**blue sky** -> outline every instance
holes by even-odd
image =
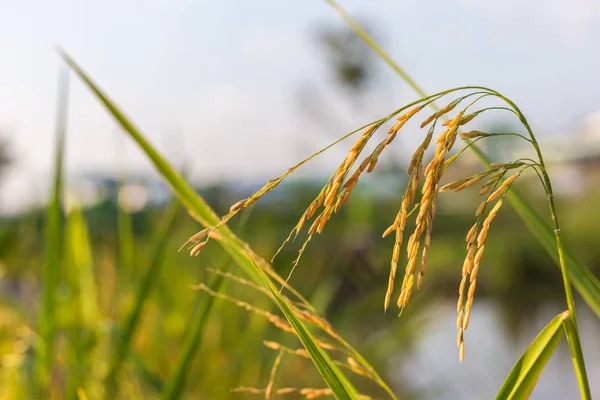
[[[382,75],[367,96],[369,107],[361,111],[348,111],[346,98],[331,85],[331,76],[315,38],[315,29],[324,25],[343,25],[340,19],[323,0],[291,1],[130,0],[86,1],[0,0],[0,134],[10,139],[18,164],[1,192],[0,209],[22,204],[44,189],[52,154],[57,73],[60,63],[53,46],[60,45],[76,59],[158,146],[178,165],[186,159],[193,164],[193,177],[200,183],[231,177],[260,178],[273,177],[326,142],[310,132],[324,130],[298,110],[298,89],[307,84],[326,89],[328,112],[335,109],[341,122],[330,132],[332,139],[415,98],[414,94],[381,63]],[[518,103],[539,133],[574,133],[589,115],[600,110],[600,3],[592,0],[477,1],[473,0],[437,1],[346,0],[341,2],[351,14],[371,22],[387,50],[429,92],[466,84],[484,84],[505,93]],[[89,170],[115,171],[119,146],[129,170],[150,171],[149,165],[133,144],[120,138],[117,127],[77,79],[72,79],[67,156],[68,174]],[[313,170],[334,165],[342,151],[315,163]]]

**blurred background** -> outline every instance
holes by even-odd
[[[62,46],[134,121],[177,169],[186,168],[188,179],[218,213],[337,138],[419,97],[352,32],[326,2],[165,0],[82,2],[72,0],[0,2],[0,375],[3,397],[29,398],[27,390],[43,285],[45,211],[52,185],[58,74],[62,64],[53,46]],[[308,247],[291,283],[374,365],[401,398],[422,399],[492,398],[519,355],[548,321],[565,308],[560,271],[510,207],[504,206],[490,233],[469,330],[466,359],[460,366],[455,341],[455,307],[466,234],[479,200],[474,192],[441,195],[424,285],[402,316],[381,311],[393,241],[379,238],[395,217],[405,182],[406,165],[424,133],[409,126],[383,155],[375,172],[360,182],[349,204]],[[484,84],[512,98],[529,119],[549,164],[565,240],[578,257],[599,277],[600,123],[600,52],[600,4],[592,0],[562,1],[372,1],[345,0],[342,4],[429,94],[456,86]],[[77,203],[88,230],[90,276],[83,291],[96,316],[86,324],[74,325],[72,280],[65,265],[57,292],[58,339],[54,383],[62,391],[72,373],[85,376],[87,397],[94,399],[106,374],[111,341],[131,309],[141,279],[150,264],[154,236],[171,200],[170,192],[145,157],[77,78],[72,77],[69,92],[63,209],[66,220]],[[206,268],[223,268],[230,260],[212,241],[197,259],[177,250],[200,226],[180,210],[120,377],[122,398],[158,398],[162,386],[173,373],[196,314],[208,295],[189,286],[214,279]],[[265,319],[217,298],[190,367],[183,398],[221,399],[261,397],[257,395],[229,392],[233,387],[265,387],[276,353],[262,345],[264,339],[300,345],[272,326]],[[261,255],[269,260],[350,147],[347,142],[314,159],[229,225]],[[565,340],[542,375],[532,399],[578,398],[578,389]],[[600,322],[580,298],[576,298],[592,394],[600,397]],[[323,387],[311,361],[285,356],[276,379],[276,387]],[[530,152],[516,141],[506,140],[486,144],[486,151],[494,161],[509,161]],[[545,196],[535,174],[518,186],[542,216],[549,219]],[[478,118],[478,130],[518,129],[519,124],[506,113],[491,113]],[[269,299],[230,281],[223,293],[271,310]],[[74,366],[71,332],[85,327],[85,360]],[[288,244],[273,265],[285,277],[300,246]],[[456,176],[470,175],[482,167],[468,155],[456,167]],[[380,399],[385,395],[365,383],[365,393]],[[132,240],[127,250],[122,245],[125,233]]]

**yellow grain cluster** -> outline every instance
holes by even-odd
[[[420,287],[424,273],[430,243],[433,220],[435,214],[438,185],[444,171],[445,157],[452,148],[456,139],[458,126],[462,116],[462,112],[460,112],[447,123],[448,128],[437,138],[434,156],[425,169],[424,174],[425,178],[421,191],[421,198],[416,219],[415,228],[407,243],[407,264],[397,304],[402,310],[410,299],[415,282],[415,271],[419,260],[420,264],[417,280],[417,286]],[[412,200],[415,194],[420,173],[413,175],[406,197],[407,200]],[[427,137],[425,142],[417,150],[415,156],[420,157],[414,163],[420,171],[422,155],[430,141]],[[387,286],[389,294],[386,298],[385,306],[387,307],[393,286],[393,282]],[[394,247],[393,259],[400,252]],[[395,269],[394,263],[391,270]]]
[[[467,246],[467,254],[463,265],[461,282],[459,288],[459,296],[457,304],[457,327],[458,331],[457,338],[457,345],[459,348],[459,358],[462,363],[465,354],[464,333],[469,325],[471,310],[473,302],[481,260],[485,250],[485,244],[491,223],[497,214],[503,203],[503,199],[498,200],[481,223],[481,218],[485,211],[489,203],[506,193],[511,184],[516,180],[520,173],[520,171],[510,177],[500,184],[498,188],[486,199],[480,204],[475,213],[478,220],[472,227],[467,234],[466,238]],[[491,166],[500,169],[501,174],[492,174],[492,176],[497,175],[491,182],[498,183],[498,179],[514,164],[498,163],[492,163]],[[486,183],[488,189],[493,186]]]

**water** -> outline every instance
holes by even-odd
[[[397,374],[397,383],[409,384],[411,389],[425,399],[445,400],[456,399],[493,399],[513,365],[537,334],[561,310],[545,310],[532,317],[530,323],[525,325],[517,338],[509,333],[499,311],[491,301],[475,301],[468,330],[465,336],[466,350],[464,363],[459,364],[456,343],[456,306],[448,304],[438,307],[427,319],[430,323],[420,340],[414,344],[412,355],[408,361],[391,358],[390,369],[401,367]],[[579,391],[566,340],[563,338],[542,374],[531,398],[540,400],[559,399],[580,399]],[[600,321],[580,300],[578,310],[578,319],[589,380],[593,398],[600,398]]]

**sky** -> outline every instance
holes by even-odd
[[[53,152],[57,77],[62,64],[54,49],[58,45],[67,51],[92,77],[175,165],[192,164],[192,178],[200,184],[226,179],[267,179],[275,176],[335,138],[418,97],[380,61],[376,61],[380,75],[358,110],[349,106],[348,94],[336,87],[315,33],[324,26],[342,27],[342,20],[324,0],[307,1],[109,0],[98,2],[67,0],[0,0],[0,136],[8,140],[16,161],[0,191],[0,211],[13,210],[42,197],[46,190]],[[577,131],[589,117],[600,110],[600,56],[597,43],[600,38],[600,2],[589,0],[476,1],[472,0],[441,1],[341,0],[341,4],[355,17],[368,22],[387,50],[428,93],[456,86],[475,84],[489,86],[511,97],[521,107],[538,133],[567,135]],[[88,171],[115,172],[120,169],[145,173],[152,168],[78,79],[71,77],[66,166],[69,177]],[[299,108],[299,92],[306,87],[318,88],[323,97],[314,103],[327,114],[335,114],[335,125],[326,127],[309,117]],[[343,153],[317,160],[310,171],[333,167]]]

